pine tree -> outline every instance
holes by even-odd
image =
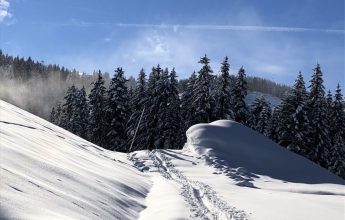
[[[245,98],[247,95],[247,85],[245,71],[242,66],[238,73],[235,84],[232,90],[232,110],[234,114],[234,120],[245,125],[250,126],[251,124],[250,120],[251,116],[247,105],[245,102]]]
[[[59,102],[56,107],[55,115],[54,120],[54,124],[58,125],[58,126],[62,127],[61,124],[61,118],[63,113],[61,104]]]
[[[292,89],[287,95],[285,99],[283,100],[281,109],[280,120],[278,128],[279,134],[279,144],[301,155],[306,156],[309,142],[309,126],[307,102],[307,94],[303,77],[300,71]]]
[[[135,90],[134,90],[132,98],[130,102],[130,107],[132,111],[132,113],[127,124],[126,132],[127,134],[128,139],[127,143],[129,144],[132,143],[134,137],[135,131],[138,125],[140,118],[140,117],[145,106],[147,101],[147,95],[146,97],[147,88],[146,75],[144,69],[141,69],[138,78],[136,82]],[[144,145],[146,140],[145,136],[145,131],[144,122],[139,124],[139,128],[134,142],[132,148],[132,150],[141,150],[145,149]]]
[[[109,149],[123,152],[127,152],[127,144],[126,125],[128,118],[128,113],[129,109],[128,104],[128,91],[126,85],[126,80],[124,76],[124,72],[121,68],[117,68],[113,77],[110,83],[109,89],[107,92],[108,97],[107,98],[107,109],[106,107],[107,116],[110,122],[109,130],[107,134],[107,137]]]
[[[104,147],[108,146],[106,141],[107,129],[108,131],[106,117],[103,116],[106,110],[106,89],[104,85],[104,81],[100,70],[96,81],[92,83],[93,87],[89,95],[89,105],[90,109],[88,130],[89,136],[90,141],[100,146]]]
[[[64,98],[65,102],[62,107],[63,109],[63,113],[61,117],[61,127],[62,127],[71,132],[75,134],[76,134],[76,127],[75,112],[75,108],[77,97],[77,88],[73,85],[70,87],[69,87]]]
[[[330,130],[331,138],[331,142],[332,146],[330,152],[330,156],[329,160],[328,169],[344,179],[345,179],[345,106],[343,98],[339,84],[338,83],[332,107],[331,115],[330,120],[331,118],[331,132]]]
[[[80,90],[78,90],[76,95],[78,96],[76,98],[74,118],[76,120],[75,125],[76,123],[76,134],[81,137],[85,139],[87,139],[87,130],[89,113],[89,109],[87,97],[85,89],[84,85]]]
[[[56,124],[56,114],[55,107],[53,107],[51,111],[50,117],[49,120],[50,122]]]
[[[260,115],[263,110],[265,106],[267,106],[269,107],[267,102],[264,97],[265,96],[261,96],[256,98],[251,106],[250,106],[252,118],[252,127],[255,131],[258,124]]]
[[[142,143],[145,144],[145,149],[151,150],[160,147],[159,138],[159,132],[157,128],[160,119],[157,113],[159,111],[160,101],[159,92],[157,88],[161,77],[162,71],[161,67],[159,65],[155,68],[152,68],[152,71],[149,76],[147,90],[147,96],[148,98],[145,104],[145,110],[142,121],[142,125],[144,129],[143,137],[145,138]]]
[[[230,66],[228,62],[228,57],[225,57],[225,58],[221,65],[221,74],[219,78],[220,82],[220,83],[217,89],[218,90],[217,95],[218,105],[218,110],[217,119],[233,119],[234,115],[231,109],[231,92],[230,83],[231,81],[229,71]]]
[[[323,85],[322,72],[319,64],[314,68],[314,72],[312,76],[310,88],[309,103],[308,102],[310,129],[310,139],[311,141],[306,153],[307,153],[308,158],[322,166],[327,168],[328,164],[328,159],[330,151],[329,126],[326,104],[324,87]]]
[[[280,118],[279,115],[280,112],[279,105],[272,110],[272,116],[270,121],[269,122],[267,129],[265,133],[265,136],[269,137],[271,140],[277,143],[278,143],[278,134],[277,130],[278,124]]]
[[[180,148],[182,144],[179,139],[180,121],[181,121],[180,112],[180,102],[178,88],[178,84],[176,72],[174,68],[173,68],[169,75],[169,79],[168,92],[169,90],[168,103],[166,117],[166,126],[165,135],[164,133],[165,139],[164,148],[171,148],[175,149]]]
[[[269,103],[267,103],[265,99],[263,99],[262,108],[261,112],[260,112],[256,122],[255,130],[264,135],[267,135],[269,131],[268,132],[272,111],[271,113],[271,108]]]
[[[214,73],[209,65],[210,60],[206,55],[200,59],[199,63],[203,65],[199,73],[198,77],[196,81],[195,93],[194,104],[196,107],[195,112],[195,116],[197,123],[210,123],[213,117],[212,108],[212,102],[214,102],[213,98],[210,93],[210,86],[213,75],[210,74]]]
[[[194,98],[196,97],[195,90],[196,85],[196,81],[197,77],[194,71],[191,76],[189,78],[187,83],[187,87],[183,94],[182,93],[181,104],[181,115],[180,136],[180,140],[182,144],[186,142],[186,132],[188,128],[197,123],[195,119],[195,108],[196,110],[195,102]]]

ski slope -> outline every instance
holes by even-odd
[[[128,155],[105,150],[35,116],[0,100],[0,219],[178,219],[344,219],[345,195],[344,181],[307,160],[284,149],[252,130],[232,121],[219,121],[209,124],[193,125],[187,132],[188,141],[183,150],[173,150],[137,151]]]

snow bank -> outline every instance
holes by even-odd
[[[1,214],[0,218],[19,219],[135,219],[145,207],[145,198],[151,186],[151,181],[145,175],[129,164],[125,154],[110,152],[92,144],[42,119],[0,100],[0,194]]]
[[[264,136],[236,122],[227,120],[222,120],[207,124],[201,124],[195,125],[188,129],[187,134],[187,141],[186,148],[196,152],[207,157],[208,162],[223,165],[231,168],[235,168],[248,176],[253,177],[258,175],[267,176],[284,181],[300,183],[311,183],[315,184],[320,183],[344,184],[344,181],[331,173],[310,161],[276,144]]]

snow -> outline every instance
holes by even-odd
[[[151,181],[128,162],[125,154],[110,152],[92,144],[42,119],[4,102],[0,100],[0,172],[1,176],[0,191],[1,212],[4,218],[15,219],[135,219],[145,207],[145,199],[151,185]]]
[[[282,100],[278,97],[274,96],[270,94],[263,93],[255,91],[249,91],[248,94],[245,99],[245,102],[249,105],[253,104],[256,98],[259,98],[263,96],[266,100],[270,103],[271,107],[275,107],[279,105],[280,104]]]
[[[171,150],[137,151],[128,155],[105,150],[35,116],[0,100],[0,209],[3,218],[18,219],[195,219],[344,219],[345,193],[344,181],[320,167],[299,156],[292,153],[277,145],[258,133],[235,122],[229,121],[220,121],[192,126],[187,132],[188,141],[182,150]]]

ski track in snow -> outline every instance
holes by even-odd
[[[181,187],[181,194],[189,205],[189,207],[194,216],[190,216],[194,219],[213,220],[211,219],[238,220],[245,220],[249,219],[248,215],[243,211],[231,206],[221,199],[216,193],[210,186],[199,181],[194,181],[189,179],[178,170],[174,165],[169,158],[164,155],[164,151],[156,150],[149,153],[148,157],[152,162],[155,167],[162,176],[167,179],[177,182]],[[135,157],[135,153],[129,158],[141,172],[150,170],[145,166],[142,166],[146,163]]]

